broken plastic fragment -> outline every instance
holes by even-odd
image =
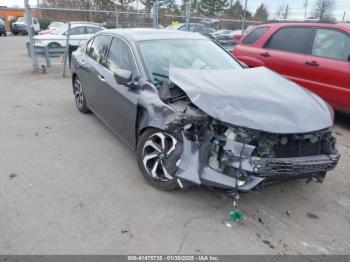
[[[245,219],[245,217],[244,213],[243,213],[237,209],[236,209],[232,211],[231,211],[229,215],[231,220],[236,221],[234,222],[238,222]]]

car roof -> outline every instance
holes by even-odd
[[[348,32],[350,32],[350,26],[349,26],[344,23],[331,23],[311,22],[288,22],[282,23],[284,22],[280,22],[276,23],[266,23],[257,25],[256,28],[261,27],[269,27],[275,29],[277,29],[283,27],[303,26],[308,27],[320,27],[335,28],[342,29]]]
[[[209,39],[198,33],[180,31],[176,30],[157,29],[143,28],[134,28],[132,29],[114,29],[104,30],[97,33],[97,34],[106,34],[106,33],[118,36],[121,36],[128,39],[132,41],[157,40],[174,39],[189,39],[196,40],[194,39],[203,40]]]

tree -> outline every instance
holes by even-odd
[[[315,5],[313,11],[313,17],[314,17],[320,20],[324,20],[333,19],[333,12],[335,8],[335,1],[333,0],[317,0],[315,3]]]
[[[133,0],[114,0],[114,1],[120,8],[120,10],[124,10],[123,11],[127,9],[128,5],[133,2],[135,1]]]
[[[243,7],[240,2],[241,1],[237,0],[231,7],[229,11],[232,17],[234,18],[238,18],[238,19],[242,17],[244,12]]]
[[[289,6],[287,3],[286,8],[283,15],[284,20],[287,20],[289,15]]]
[[[228,4],[227,0],[201,0],[200,3],[199,8],[201,11],[203,13],[210,16],[214,16],[217,14],[221,13],[224,9],[228,7],[229,4]]]
[[[262,3],[257,9],[253,17],[254,20],[262,21],[266,21],[268,18],[268,11],[264,4]]]
[[[153,5],[156,1],[157,0],[140,0],[141,2],[145,7],[146,12],[148,12],[152,9]]]

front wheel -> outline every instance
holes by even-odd
[[[181,135],[158,129],[150,128],[143,133],[139,140],[137,148],[137,159],[139,168],[142,174],[151,185],[160,190],[167,191],[177,189],[179,186],[175,176],[182,154],[183,148]]]

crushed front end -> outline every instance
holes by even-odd
[[[177,177],[196,184],[201,184],[229,189],[237,188],[242,191],[247,191],[256,187],[296,179],[307,179],[319,182],[323,181],[327,171],[334,169],[340,157],[335,145],[335,140],[330,129],[301,134],[274,134],[227,124],[212,118],[200,110],[189,101],[183,100],[168,104],[181,114],[180,121],[175,121],[169,126],[171,130],[182,133],[183,141],[183,152],[177,173]]]

